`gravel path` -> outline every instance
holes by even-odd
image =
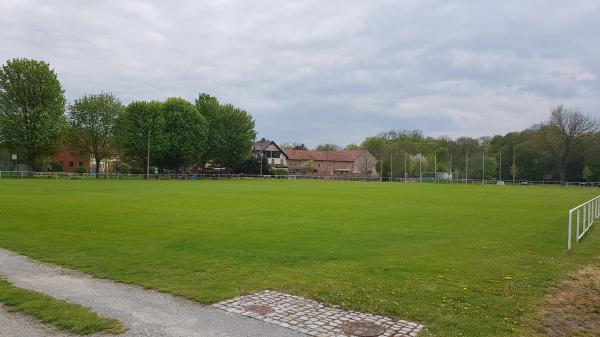
[[[32,261],[26,257],[0,248],[0,274],[16,286],[44,293],[63,300],[89,307],[100,315],[119,319],[129,330],[122,337],[201,337],[212,336],[235,337],[302,337],[306,335],[281,327],[238,315],[226,312],[188,300],[150,290],[145,290],[138,286],[129,285],[93,278],[85,274]],[[0,336],[21,337],[39,336],[44,337],[60,337],[67,336],[50,332],[42,327],[32,325],[31,321],[0,309],[0,323],[8,322],[7,327],[8,332],[4,332],[5,327],[0,328]],[[24,333],[17,333],[21,327]]]

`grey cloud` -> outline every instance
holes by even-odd
[[[209,92],[222,100],[242,107],[254,114],[260,135],[280,141],[296,141],[310,144],[359,142],[366,136],[389,129],[418,128],[431,135],[472,136],[488,135],[522,129],[546,118],[550,107],[561,102],[596,116],[600,115],[600,47],[596,42],[600,24],[600,3],[594,0],[556,1],[515,1],[491,2],[426,0],[400,1],[233,1],[99,1],[95,2],[26,0],[0,2],[0,62],[15,57],[39,58],[49,62],[57,71],[70,100],[90,92],[111,91],[127,102],[137,99],[163,99],[172,95],[192,99],[200,92]]]

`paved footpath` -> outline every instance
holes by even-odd
[[[126,337],[206,337],[210,336],[231,337],[303,337],[307,335],[282,327],[196,303],[192,301],[139,287],[94,278],[82,273],[36,262],[10,251],[0,248],[0,274],[16,286],[44,293],[63,300],[88,307],[103,316],[119,319],[129,330],[121,336]],[[0,307],[0,337],[61,337],[66,335],[50,331],[46,327],[34,325],[29,318],[7,312]]]

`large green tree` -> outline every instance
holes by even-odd
[[[182,98],[169,98],[162,104],[161,109],[164,118],[163,135],[165,140],[164,145],[161,149],[158,158],[158,165],[173,170],[177,170],[189,166],[199,164],[203,162],[206,151],[208,132],[208,124],[205,118],[194,105]]]
[[[547,126],[544,130],[549,134],[548,138],[550,141],[549,146],[556,150],[556,159],[558,162],[558,167],[560,174],[560,181],[564,184],[567,180],[567,168],[569,159],[576,155],[582,150],[581,146],[585,138],[592,135],[598,128],[598,124],[596,120],[576,110],[568,109],[562,105],[558,105],[551,112],[550,120],[548,121]]]
[[[138,168],[145,170],[152,163],[154,154],[158,154],[165,145],[165,139],[163,130],[165,122],[162,109],[162,103],[155,101],[136,101],[129,104],[125,110],[118,119],[116,124],[118,144],[121,153],[126,160],[135,163]]]
[[[221,105],[215,97],[202,93],[196,101],[196,106],[200,112],[206,119],[208,123],[208,150],[206,159],[211,161],[215,165],[231,168],[239,166],[242,163],[250,156],[253,142],[256,137],[256,133],[254,129],[255,123],[251,115],[245,111],[229,104]]]
[[[24,157],[29,167],[38,167],[41,160],[55,152],[59,145],[59,141],[65,124],[64,112],[65,108],[64,92],[56,74],[46,62],[28,59],[12,59],[0,68],[0,139],[7,143],[9,148]]]
[[[97,175],[100,171],[100,165],[101,161],[108,158],[113,151],[115,124],[118,117],[123,111],[124,108],[119,99],[110,93],[102,93],[100,94],[86,95],[74,101],[69,107],[68,119],[69,131],[74,145],[85,148],[94,158],[96,162],[95,171]]]

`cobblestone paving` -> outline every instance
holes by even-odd
[[[386,317],[352,311],[347,311],[336,308],[327,307],[315,301],[279,292],[268,290],[250,295],[235,298],[214,304],[219,309],[246,316],[301,332],[309,335],[321,337],[341,337],[345,336],[368,337],[380,336],[389,337],[415,337],[423,326],[416,323],[393,319]],[[354,328],[356,325],[362,329]]]

